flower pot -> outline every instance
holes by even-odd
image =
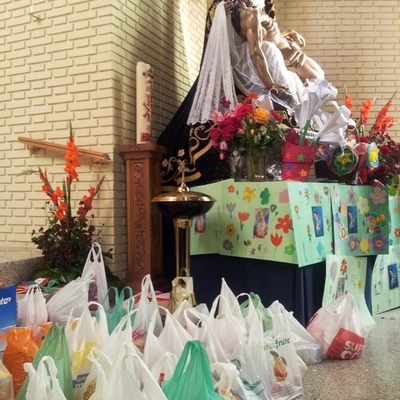
[[[283,149],[282,160],[283,163],[282,168],[282,180],[290,180],[305,181],[309,177],[311,168],[314,162],[316,154],[318,150],[318,146],[311,146],[305,145],[301,146],[296,144],[291,143],[286,141],[283,145]]]

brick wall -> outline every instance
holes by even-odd
[[[370,1],[366,0],[350,1],[305,1],[275,0],[277,15],[277,20],[281,28],[290,28],[296,30],[304,36],[307,43],[306,52],[320,63],[326,73],[326,78],[339,89],[338,100],[342,101],[345,94],[345,86],[352,97],[354,105],[353,113],[354,117],[358,117],[360,107],[363,101],[369,98],[376,98],[375,104],[371,109],[369,122],[372,123],[377,113],[393,94],[400,85],[400,29],[400,4],[396,1]],[[400,95],[397,95],[390,110],[389,115],[394,116],[396,120],[400,122]],[[391,130],[391,136],[400,136],[396,125]]]
[[[77,145],[83,148],[108,153],[113,162],[99,166],[93,165],[90,159],[81,158],[81,166],[78,170],[80,181],[75,185],[73,194],[74,210],[90,185],[95,185],[104,174],[106,178],[99,194],[94,201],[94,224],[103,229],[101,242],[106,250],[114,247],[114,262],[110,267],[123,278],[126,270],[126,217],[124,160],[118,152],[119,144],[135,142],[136,62],[141,61],[149,63],[155,70],[153,97],[153,134],[157,137],[180,104],[197,74],[204,27],[205,0],[157,1],[151,2],[120,0],[77,0],[33,1],[33,12],[41,16],[40,21],[28,15],[30,0],[1,0],[0,5],[0,51],[1,69],[0,106],[1,110],[0,161],[0,243],[33,248],[29,233],[47,223],[43,209],[46,199],[37,176],[17,176],[20,172],[40,166],[47,169],[51,183],[55,186],[60,185],[65,177],[63,153],[41,150],[35,156],[18,140],[19,136],[65,144],[69,134],[68,121],[72,122]]]

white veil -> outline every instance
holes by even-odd
[[[213,22],[211,28],[206,48],[195,95],[188,119],[188,124],[203,123],[209,121],[211,112],[215,109],[220,109],[220,101],[223,96],[231,102],[232,109],[237,103],[230,59],[229,48],[229,42],[227,26],[227,19],[223,2],[217,5]]]

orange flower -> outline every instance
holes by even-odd
[[[266,123],[268,122],[270,118],[268,110],[260,108],[255,108],[253,112],[253,117],[256,122],[261,123]]]
[[[362,106],[360,112],[361,115],[360,124],[364,125],[367,124],[368,116],[370,109],[372,105],[372,100],[370,99],[366,99],[362,104]]]
[[[57,205],[58,199],[62,199],[64,198],[64,194],[62,190],[61,190],[59,186],[58,187],[57,185],[56,190],[53,191],[51,195],[51,201]]]
[[[62,201],[60,201],[58,208],[58,210],[62,212],[66,212],[68,209],[68,207],[66,203]]]
[[[64,213],[63,212],[59,210],[60,211],[58,211],[55,213],[55,217],[59,220],[64,220],[66,218]]]
[[[345,106],[351,111],[353,108],[353,103],[351,97],[351,96],[346,94],[345,99]]]
[[[378,114],[374,124],[376,131],[380,132],[384,132],[388,126],[390,126],[389,127],[393,125],[394,121],[393,117],[388,117],[387,115],[388,111],[392,104],[392,100],[390,99]]]

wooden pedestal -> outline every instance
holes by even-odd
[[[163,155],[166,151],[165,147],[150,143],[126,145],[120,146],[120,153],[124,156],[126,164],[127,217],[128,259],[128,266],[126,284],[133,288],[135,294],[141,292],[141,281],[145,275],[150,274],[156,290],[168,290],[170,284],[165,278],[163,272],[162,247],[162,217],[155,204],[151,202],[152,198],[161,193],[161,186],[160,163]]]

